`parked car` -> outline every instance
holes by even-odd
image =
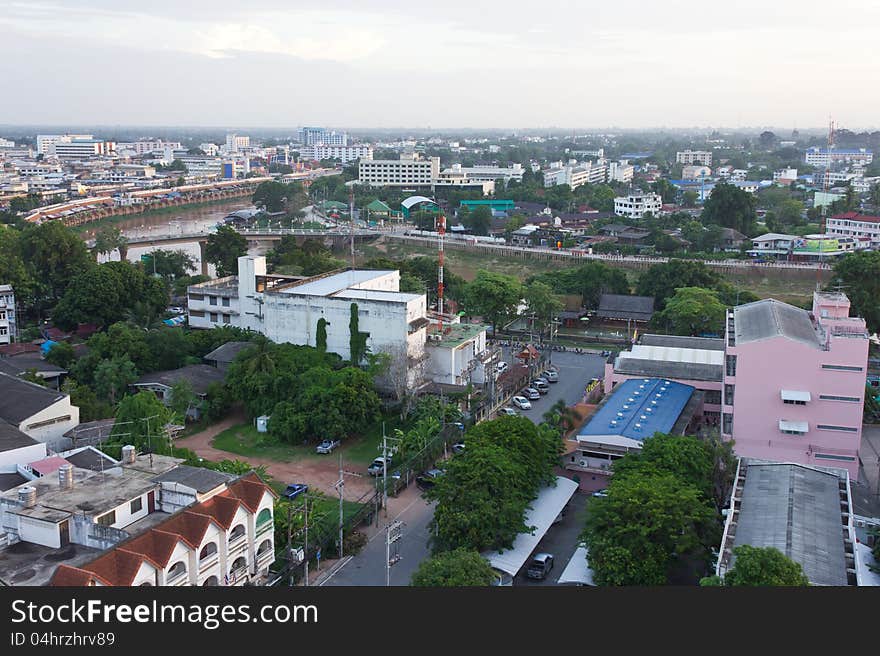
[[[539,391],[534,388],[530,387],[523,390],[522,395],[526,397],[530,400],[538,400],[541,396]]]
[[[428,489],[434,487],[438,479],[442,477],[445,473],[445,470],[435,468],[427,471],[416,479],[416,483],[420,489]]]
[[[510,407],[501,407],[498,412],[498,416],[516,416],[519,414],[514,408]]]
[[[543,377],[550,383],[554,383],[558,382],[559,378],[558,372],[555,370],[549,370],[543,373]]]
[[[463,453],[465,449],[465,444],[461,442],[453,444],[451,448],[453,453],[457,455]]]
[[[547,394],[549,391],[549,385],[544,379],[538,379],[532,382],[532,387],[537,390],[541,394]]]
[[[368,473],[372,476],[383,476],[386,469],[390,468],[392,461],[392,456],[384,457],[381,456],[374,459],[367,469]]]
[[[170,314],[177,315],[186,314],[186,308],[179,306],[170,306],[167,310]]]
[[[600,498],[609,496],[607,495],[607,489],[602,489],[593,492],[592,495],[594,497]]]
[[[540,580],[546,578],[547,574],[552,570],[554,562],[554,558],[552,554],[546,553],[538,553],[533,558],[528,568],[527,573],[529,578]]]
[[[282,495],[286,498],[291,500],[302,494],[306,493],[308,490],[308,486],[305,484],[289,484],[286,488]]]
[[[316,448],[316,452],[320,454],[329,454],[336,448],[340,445],[340,440],[323,440]]]
[[[495,371],[499,375],[503,373],[509,368],[509,364],[504,361],[500,361],[502,362],[497,363],[495,367]]]
[[[513,404],[522,410],[527,410],[531,409],[531,404],[529,400],[525,397],[521,396],[514,396],[512,400]]]

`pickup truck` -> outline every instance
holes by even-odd
[[[319,454],[329,454],[336,448],[340,445],[340,440],[324,440],[319,444],[317,446],[315,451]]]

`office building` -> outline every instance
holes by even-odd
[[[862,215],[856,212],[849,212],[835,215],[827,220],[826,227],[828,235],[850,237],[862,240],[868,240],[870,249],[880,249],[880,216],[870,216]]]
[[[647,193],[636,193],[614,199],[614,213],[618,216],[622,216],[634,219],[640,218],[649,213],[653,216],[657,216],[661,212],[662,206],[662,200],[661,196],[652,192]]]
[[[322,145],[331,146],[348,146],[348,137],[346,133],[342,132],[329,131],[322,127],[303,127],[300,131],[300,143],[306,146]]]
[[[94,135],[88,134],[66,134],[64,135],[37,135],[36,140],[36,151],[39,156],[41,154],[47,157],[54,154],[54,144],[61,142],[69,142],[75,140],[92,140]]]
[[[226,138],[226,152],[231,153],[236,153],[243,149],[250,147],[250,141],[249,136],[242,136],[234,134],[228,134]]]
[[[364,185],[399,187],[406,188],[431,187],[440,175],[440,157],[433,157],[426,159],[421,159],[416,153],[400,154],[400,160],[361,160],[359,164],[359,176],[358,183]]]
[[[830,149],[826,148],[813,147],[805,150],[805,163],[811,166],[822,168],[827,168],[835,164],[839,164],[848,165],[853,164],[866,165],[871,163],[873,159],[873,152],[864,148],[854,149],[838,149],[834,148]]]
[[[299,151],[301,160],[314,160],[318,161],[326,159],[339,159],[343,165],[353,161],[364,160],[372,160],[373,156],[373,147],[366,145],[338,146],[320,144],[304,147]]]
[[[16,340],[16,310],[14,290],[10,285],[0,285],[0,345],[8,344]]]
[[[710,168],[712,164],[712,152],[710,151],[685,150],[676,153],[676,163],[687,165],[701,164]]]

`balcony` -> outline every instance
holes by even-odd
[[[188,572],[185,570],[172,574],[166,580],[165,586],[184,586],[189,584]]]

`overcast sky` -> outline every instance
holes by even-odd
[[[731,2],[684,0],[577,1],[415,0],[147,0],[0,0],[0,123],[179,125],[281,127],[313,124],[344,127],[708,127],[771,126],[804,128],[826,126],[830,113],[839,124],[854,129],[877,126],[880,91],[875,53],[880,17],[880,1],[838,0],[831,4],[800,0],[739,0]]]

